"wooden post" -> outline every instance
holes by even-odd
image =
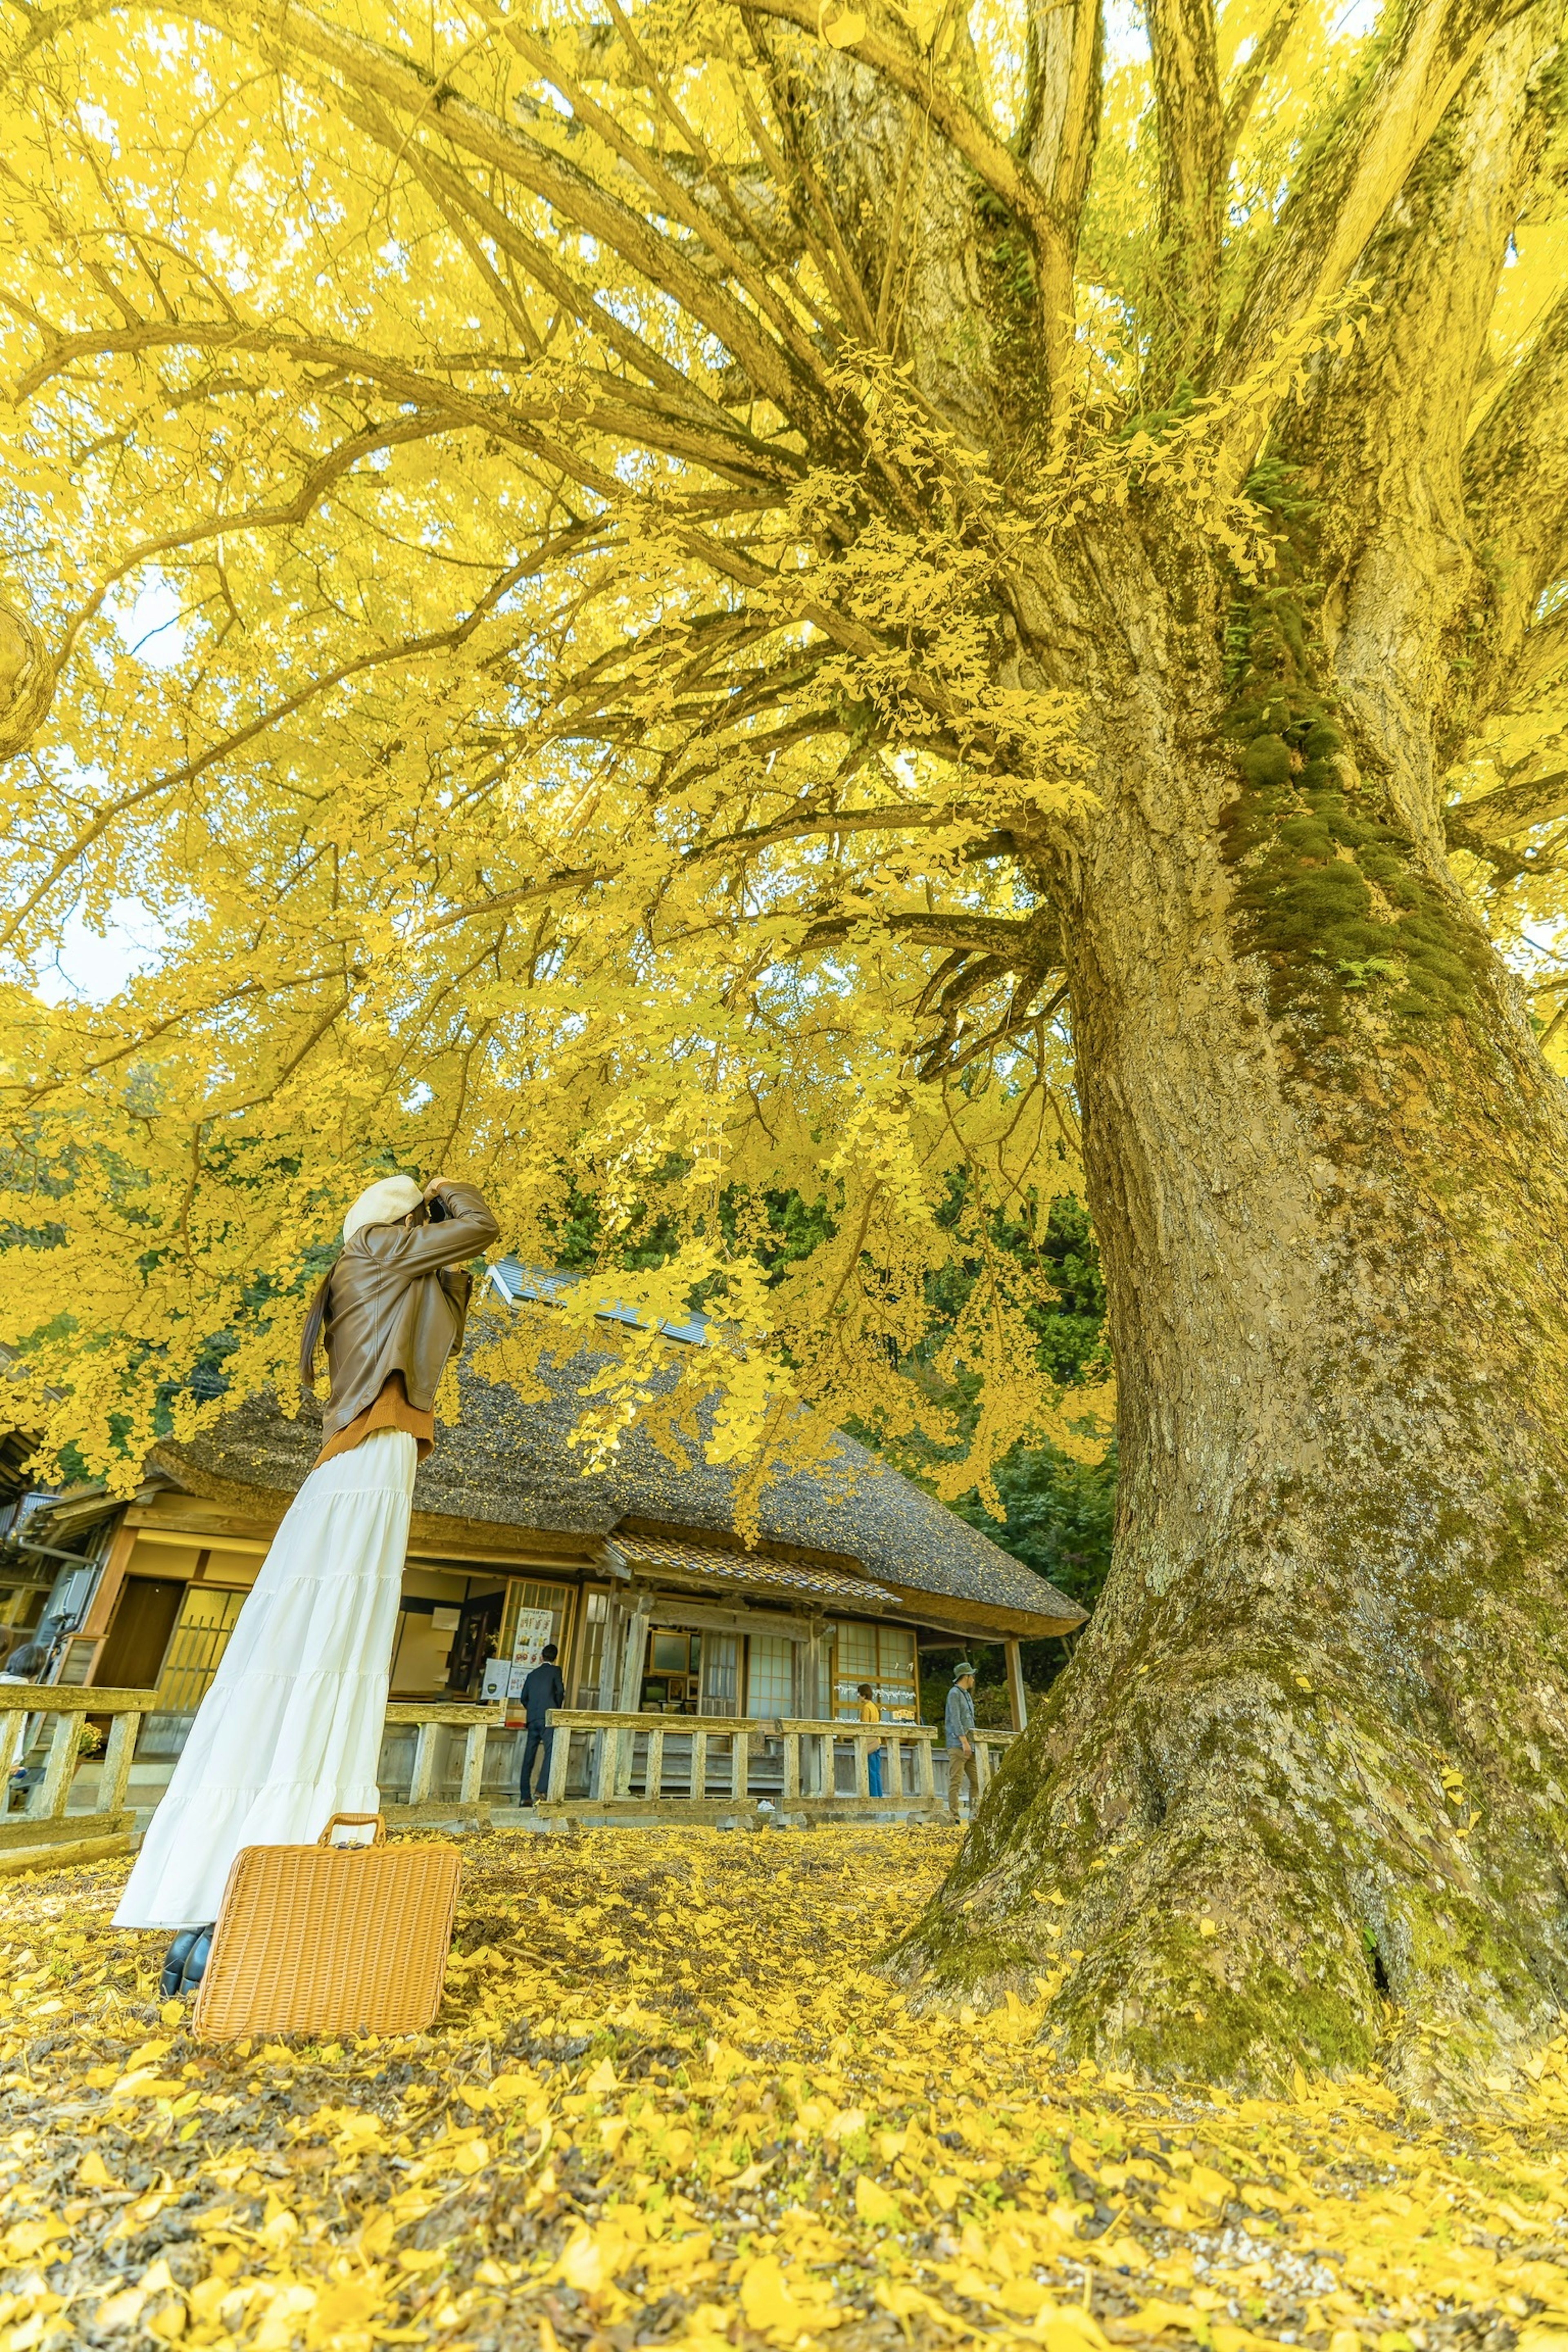
[[[138,1713],[121,1713],[112,1717],[104,1756],[95,1811],[102,1813],[118,1811],[122,1806],[142,1716]],[[0,1748],[5,1743],[0,1735]]]
[[[803,1735],[792,1729],[783,1731],[783,1800],[787,1802],[798,1800],[801,1793],[801,1746]]]
[[[597,1711],[612,1712],[616,1704],[618,1674],[622,1659],[622,1643],[627,1614],[617,1596],[611,1594],[606,1600],[606,1614],[603,1631],[597,1704]]]
[[[738,1730],[731,1735],[731,1792],[736,1802],[744,1802],[749,1795],[749,1773],[751,1736],[749,1732]]]
[[[564,1801],[573,1733],[569,1727],[557,1727],[554,1732],[552,1746],[547,1799],[552,1804]]]
[[[691,1736],[690,1797],[696,1801],[706,1801],[708,1733],[704,1730],[695,1730]]]
[[[1005,1650],[1013,1731],[1016,1734],[1024,1731],[1027,1722],[1027,1696],[1023,1675],[1020,1644],[1016,1639],[1009,1639],[1005,1643]]]
[[[89,1605],[79,1631],[81,1636],[100,1643],[110,1624],[139,1532],[122,1520],[111,1538]],[[97,1663],[95,1658],[88,1675],[89,1683]]]
[[[934,1801],[933,1738],[921,1738],[916,1744],[917,1762],[917,1791],[922,1800]]]
[[[601,1733],[599,1754],[598,1785],[595,1793],[600,1802],[612,1801],[618,1793],[622,1738],[619,1727],[609,1727]]]
[[[7,1783],[10,1772],[21,1763],[21,1745],[27,1717],[26,1712],[18,1709],[0,1713],[0,1789]]]
[[[619,1711],[629,1714],[637,1712],[647,1642],[650,1604],[646,1595],[638,1594],[627,1624],[622,1664]]]
[[[827,1686],[828,1674],[828,1643],[824,1621],[815,1617],[809,1620],[809,1633],[805,1647],[807,1688],[802,1695],[803,1713],[819,1720],[830,1712]]]
[[[409,1794],[407,1801],[410,1806],[420,1805],[428,1800],[434,1774],[437,1739],[440,1727],[432,1721],[418,1725]]]
[[[886,1796],[900,1800],[904,1794],[902,1748],[899,1726],[895,1724],[889,1727],[884,1765],[884,1787]]]
[[[666,1733],[662,1725],[648,1731],[645,1779],[645,1798],[650,1801],[657,1801],[662,1794],[663,1761]]]
[[[868,1737],[862,1734],[856,1734],[853,1745],[855,1774],[855,1793],[857,1798],[863,1801],[869,1798],[869,1783],[868,1768],[871,1742]]]
[[[466,1805],[476,1805],[479,1802],[488,1738],[488,1724],[477,1723],[470,1726],[466,1732],[459,1801]]]
[[[43,1778],[32,1793],[26,1817],[54,1820],[62,1814],[74,1774],[78,1753],[78,1739],[83,1717],[75,1711],[60,1711],[56,1717]]]

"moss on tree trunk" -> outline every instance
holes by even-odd
[[[1125,787],[1108,796],[1086,856],[1058,852],[1050,885],[1068,906],[1088,1167],[1122,1398],[1117,1553],[1101,1605],[1041,1714],[1009,1755],[945,1888],[894,1956],[937,1993],[972,1999],[1044,1977],[1056,1988],[1048,2028],[1066,2053],[1235,2081],[1279,2082],[1298,2063],[1344,2070],[1385,2057],[1411,2089],[1496,2066],[1552,2026],[1568,1992],[1567,1287],[1565,1107],[1502,973],[1442,867],[1402,833],[1384,795],[1343,760],[1253,778],[1194,709],[1166,708],[1115,741]]]

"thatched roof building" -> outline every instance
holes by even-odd
[[[947,1649],[976,1639],[1017,1641],[1076,1629],[1083,1611],[867,1449],[841,1435],[830,1462],[776,1474],[761,1493],[759,1537],[749,1546],[737,1529],[738,1475],[693,1450],[679,1465],[635,1425],[601,1470],[568,1442],[605,1348],[592,1344],[542,1360],[538,1402],[463,1370],[461,1423],[440,1432],[435,1454],[419,1471],[393,1685],[395,1696],[481,1697],[549,1627],[562,1646],[570,1701],[579,1706],[772,1716],[821,1714],[850,1706],[858,1682],[869,1681],[890,1710],[918,1706],[917,1643]],[[71,1682],[159,1683],[173,1716],[197,1704],[272,1533],[321,1444],[314,1413],[289,1418],[269,1400],[251,1400],[191,1443],[155,1449],[141,1495],[115,1515],[96,1590],[72,1639],[66,1671]]]

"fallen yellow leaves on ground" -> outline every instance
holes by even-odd
[[[1160,2341],[1234,2352],[1269,2343],[1334,2352],[1568,2352],[1568,2047],[1462,2123],[1410,2119],[1377,2081],[1298,2085],[1291,2102],[1152,2089],[1121,2074],[1054,2068],[1037,2041],[1043,2011],[1015,1999],[989,2016],[914,2017],[870,1963],[952,1859],[946,1827],[752,1833],[653,1830],[467,1841],[463,1896],[443,2016],[429,2035],[327,2043],[200,2045],[155,1989],[164,1938],[110,1930],[122,1863],[13,1881],[0,1898],[0,2352],[217,2347],[257,2352],[363,2352],[398,2343],[470,2352],[632,2352],[635,2346],[865,2352],[978,2344],[1079,2352]]]

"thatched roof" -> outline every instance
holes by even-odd
[[[567,1443],[582,1409],[580,1391],[608,1357],[592,1346],[561,1360],[544,1359],[539,1376],[550,1393],[540,1402],[463,1371],[461,1424],[438,1431],[436,1453],[419,1472],[415,1498],[416,1536],[438,1521],[529,1532],[594,1556],[619,1531],[645,1537],[698,1536],[732,1552],[744,1550],[735,1528],[738,1475],[694,1455],[683,1468],[667,1457],[640,1426],[628,1430],[605,1471],[589,1471],[583,1451]],[[774,1475],[761,1495],[759,1553],[867,1577],[928,1621],[1025,1634],[1069,1630],[1083,1622],[1083,1610],[911,1482],[847,1437],[839,1436],[836,1459],[814,1469],[785,1469]],[[288,1421],[269,1400],[243,1405],[187,1445],[160,1444],[153,1464],[191,1491],[236,1499],[236,1489],[262,1489],[286,1498],[299,1486],[321,1443],[316,1417]]]

